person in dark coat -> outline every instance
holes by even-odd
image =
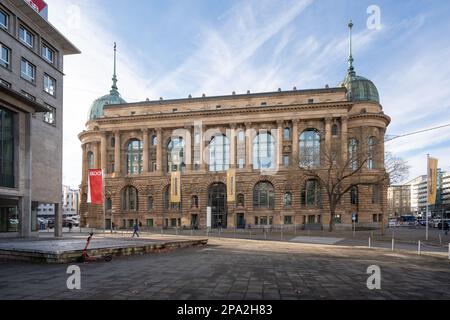
[[[133,237],[132,235],[133,239],[135,235],[139,238],[140,237],[139,234],[139,227],[138,223],[135,223],[133,227]]]

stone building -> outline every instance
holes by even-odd
[[[300,167],[305,160],[319,167],[323,164],[322,151],[328,146],[334,146],[345,157],[358,151],[358,144],[369,143],[370,158],[355,179],[374,181],[385,175],[384,160],[384,136],[391,119],[383,113],[376,87],[370,80],[356,75],[350,54],[348,74],[338,87],[307,90],[299,90],[238,94],[210,97],[204,96],[193,98],[126,103],[119,94],[115,69],[112,88],[109,94],[98,99],[92,105],[85,131],[79,134],[83,152],[81,195],[81,223],[90,227],[109,227],[112,221],[117,227],[130,228],[136,220],[149,227],[207,227],[207,209],[211,207],[212,227],[239,227],[269,225],[311,225],[320,226],[330,221],[327,198],[318,182],[309,178]],[[379,227],[387,213],[387,187],[382,184],[364,184],[345,195],[334,219],[337,226],[346,227],[352,225],[352,213],[357,213],[358,223]],[[102,207],[87,203],[88,169],[100,169],[105,171],[105,214]],[[181,203],[171,203],[171,174],[175,171],[181,171]],[[236,169],[235,201],[228,201],[227,174],[228,169]]]
[[[0,58],[1,112],[7,118],[2,118],[0,126],[4,132],[0,137],[2,146],[0,157],[0,235],[10,236],[14,234],[26,237],[37,231],[37,210],[39,203],[53,203],[58,213],[61,200],[62,170],[63,90],[63,70],[64,56],[80,52],[37,11],[33,1],[13,0],[1,0],[0,5],[0,44],[1,54]],[[61,236],[61,228],[56,228],[56,234]],[[12,125],[7,124],[10,116]],[[10,218],[14,215],[19,218]]]

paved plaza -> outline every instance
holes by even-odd
[[[450,261],[443,258],[419,256],[403,252],[391,252],[387,250],[295,243],[226,239],[210,239],[207,247],[183,249],[167,253],[115,258],[111,263],[101,262],[80,264],[82,289],[70,291],[66,287],[68,265],[52,265],[0,262],[0,299],[178,299],[182,300],[189,299],[450,299]],[[367,267],[377,264],[381,269],[381,290],[369,290],[365,284],[368,278]]]

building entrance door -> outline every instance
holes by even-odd
[[[198,229],[198,215],[196,214],[192,214],[191,217],[191,229],[195,229],[194,230]]]
[[[243,213],[238,213],[236,217],[237,221],[236,222],[236,227],[240,229],[245,229],[245,220],[244,216],[245,217]]]
[[[212,225],[213,228],[227,228],[227,194],[226,185],[222,183],[217,183],[210,186],[208,194],[208,205],[211,207]]]

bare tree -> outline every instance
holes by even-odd
[[[385,168],[389,176],[390,182],[389,180],[389,185],[392,185],[400,183],[406,179],[409,175],[410,166],[408,165],[407,161],[401,158],[394,155],[390,152],[385,152]]]
[[[386,164],[384,168],[375,169],[371,171],[367,170],[368,166],[373,166],[375,153],[373,145],[363,144],[359,144],[355,150],[341,150],[340,146],[330,146],[322,147],[319,154],[314,148],[304,150],[299,162],[303,172],[308,178],[317,180],[328,198],[330,218],[329,231],[333,231],[336,212],[344,195],[350,192],[352,188],[364,185],[377,185],[381,187],[388,185],[390,181],[398,181],[408,175],[409,168],[405,161],[399,158],[393,156],[389,152],[386,156]]]

